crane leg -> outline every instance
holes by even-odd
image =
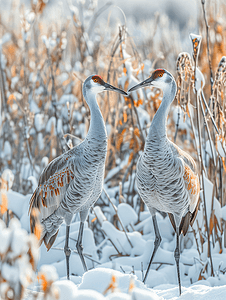
[[[180,272],[179,266],[180,254],[179,238],[179,232],[178,234],[179,229],[177,227],[176,238],[176,248],[174,254],[175,259],[177,268],[178,281],[179,287],[179,295],[181,295],[181,287]]]
[[[145,276],[143,280],[144,284],[145,282],[150,268],[155,255],[160,244],[162,239],[160,235],[157,223],[156,215],[154,214],[153,213],[152,217],[154,228],[155,234],[154,249],[149,263],[147,269]]]
[[[66,228],[66,234],[65,245],[64,250],[66,258],[67,275],[67,277],[68,281],[70,279],[69,274],[69,259],[71,254],[71,250],[68,245],[69,240],[69,236],[70,226],[67,225]]]
[[[84,259],[83,253],[82,238],[83,234],[84,222],[82,221],[81,220],[80,225],[79,231],[78,238],[76,245],[77,250],[83,266],[85,272],[87,271],[87,267]]]

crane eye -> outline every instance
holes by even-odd
[[[160,77],[162,77],[165,72],[163,69],[156,69],[152,76],[153,76],[154,79],[156,79]]]
[[[95,74],[92,78],[93,82],[97,83],[101,85],[104,85],[104,82],[100,76],[96,75]]]
[[[102,80],[100,76],[96,75],[95,74],[92,78],[92,80],[96,83],[100,83],[100,85]]]

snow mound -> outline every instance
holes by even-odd
[[[155,291],[158,295],[164,297],[161,299],[168,299],[166,300],[172,299],[177,300],[175,299],[186,300],[210,300],[214,299],[221,300],[225,299],[226,286],[216,287],[212,288],[208,286],[203,284],[203,285],[199,284],[199,285],[196,284],[188,288],[183,287],[182,289],[182,293],[180,297],[178,295],[178,287],[172,287],[172,285],[162,285],[158,287],[156,287]]]
[[[143,283],[139,281],[135,275],[131,274],[124,274],[118,271],[102,268],[98,268],[89,271],[85,273],[82,279],[82,283],[77,286],[72,282],[67,280],[57,281],[53,284],[59,289],[59,300],[73,300],[77,299],[82,300],[100,300],[104,299],[119,300],[130,300],[134,299],[151,300],[163,300],[163,297],[157,295],[155,291],[146,287]]]
[[[96,268],[85,273],[83,277],[82,282],[78,287],[79,290],[84,289],[88,289],[95,290],[101,293],[103,293],[109,285],[113,276],[115,276],[117,284],[117,288],[122,292],[127,292],[129,288],[130,282],[132,280],[134,280],[134,285],[139,288],[147,290],[147,288],[142,282],[138,280],[136,276],[132,274],[125,274],[115,270],[103,268]]]
[[[71,281],[65,280],[57,281],[53,284],[59,289],[59,300],[100,300],[104,299],[113,300],[132,300],[136,299],[149,300],[174,300],[178,299],[183,300],[208,300],[217,299],[221,300],[225,299],[226,286],[216,287],[210,287],[208,281],[201,281],[188,287],[182,287],[182,294],[179,298],[179,291],[177,285],[169,284],[162,284],[153,288],[155,289],[147,288],[134,274],[125,274],[115,270],[102,268],[98,268],[89,271],[84,274],[82,278],[82,282],[78,285],[77,285]]]
[[[66,299],[70,300],[71,299],[75,299],[75,298],[77,294],[77,287],[72,281],[66,280],[59,280],[54,283],[54,286],[58,288],[59,292],[59,300],[62,300]]]

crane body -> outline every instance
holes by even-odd
[[[167,71],[163,69],[157,69],[149,78],[131,88],[128,92],[147,86],[154,86],[163,89],[163,97],[162,102],[152,121],[146,140],[144,150],[137,163],[136,176],[136,180],[137,188],[141,198],[147,206],[152,216],[155,234],[154,248],[144,279],[145,283],[152,261],[161,242],[161,238],[158,227],[156,217],[156,211],[167,212],[176,234],[176,248],[174,254],[177,267],[179,290],[181,295],[181,287],[179,267],[180,250],[179,247],[179,236],[181,233],[186,234],[189,226],[193,224],[195,218],[197,213],[200,187],[195,162],[191,156],[182,150],[175,144],[168,139],[166,131],[167,118],[170,106],[175,97],[177,88],[176,83],[172,75]]]
[[[89,130],[85,140],[75,147],[69,150],[49,163],[49,165],[43,170],[39,179],[38,186],[31,198],[29,212],[31,213],[32,209],[37,208],[40,212],[41,222],[43,229],[41,243],[43,240],[48,250],[51,248],[57,236],[59,228],[64,221],[66,224],[66,237],[64,250],[66,255],[67,277],[69,280],[69,259],[71,252],[68,244],[70,225],[74,214],[80,213],[80,225],[78,238],[76,247],[82,263],[84,270],[87,271],[87,267],[82,252],[82,239],[84,224],[91,206],[93,206],[98,199],[102,191],[104,178],[105,162],[107,151],[107,134],[104,121],[96,99],[96,94],[105,90],[111,90],[127,96],[125,92],[105,82],[97,75],[92,75],[87,78],[83,85],[83,95],[90,109],[91,117]],[[30,214],[31,233],[35,230],[35,225],[32,218],[32,214]]]

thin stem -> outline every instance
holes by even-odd
[[[209,114],[212,122],[217,133],[219,134],[219,132],[216,124],[214,120],[213,116],[207,103],[205,99],[205,97],[203,91],[201,91],[201,95],[204,103]]]
[[[133,98],[132,100],[131,94],[129,97],[131,101],[131,104],[136,116],[138,128],[139,128],[140,136],[143,144],[144,146],[145,141],[144,137],[140,123],[140,122],[137,110],[135,106],[134,105]]]
[[[204,121],[204,126],[206,129],[208,136],[208,137],[210,144],[211,153],[213,158],[215,168],[216,166],[216,160],[214,150],[213,148],[211,136],[208,124],[206,118],[204,110],[203,104],[200,97],[199,98],[200,104],[203,117]]]
[[[213,74],[211,61],[209,45],[209,27],[206,14],[205,4],[205,0],[201,0],[203,11],[204,19],[206,27],[206,31],[207,45],[207,53],[209,65],[210,73],[211,92],[212,95],[213,92],[213,82],[214,82],[213,78]]]
[[[83,253],[83,256],[92,261],[98,264],[102,264],[101,263],[97,261],[90,256],[90,254],[87,254]],[[64,248],[57,247],[53,247],[50,249],[64,251]],[[78,252],[77,251],[72,249],[71,251],[74,253],[78,254]],[[75,240],[71,238],[69,238],[72,240]]]
[[[176,125],[176,129],[174,139],[174,143],[176,143],[176,139],[179,127],[180,113],[180,109],[178,105],[178,116]]]
[[[211,276],[213,276],[214,278],[213,264],[211,252],[210,237],[209,224],[208,226],[207,212],[205,196],[205,182],[204,184],[205,180],[204,171],[202,171],[203,190],[204,190],[203,196],[204,202],[205,219],[207,232],[208,246],[208,257],[210,258],[211,272]]]
[[[1,62],[1,56],[2,54],[0,50],[0,86],[2,98],[3,108],[4,111],[7,112],[6,97],[5,89],[4,78],[2,67]]]
[[[127,239],[131,247],[132,249],[133,247],[133,246],[129,238],[124,226],[119,217],[116,209],[114,204],[112,202],[109,196],[104,188],[103,189],[103,190],[109,201],[112,205],[113,209],[114,209],[119,221],[122,228],[125,233]]]
[[[211,272],[211,276],[214,276],[213,267],[212,257],[211,254],[210,235],[209,227],[208,223],[207,214],[206,202],[205,195],[205,176],[206,172],[205,167],[203,162],[202,149],[202,140],[201,136],[200,119],[200,113],[199,109],[200,102],[199,104],[200,91],[197,91],[196,87],[197,75],[197,63],[198,57],[196,56],[194,56],[194,61],[195,67],[194,65],[195,84],[196,103],[197,107],[197,122],[199,141],[199,158],[201,166],[201,171],[203,188],[204,192],[203,193],[203,198],[205,215],[205,219],[207,235],[208,243],[208,257],[210,258]]]

